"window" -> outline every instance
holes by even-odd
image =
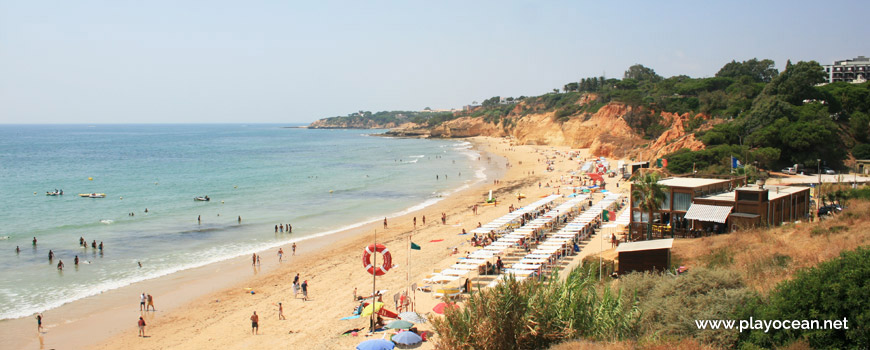
[[[670,200],[671,194],[670,189],[666,189],[664,192],[665,196],[664,195],[664,200],[661,205],[660,208],[662,210],[670,210]]]
[[[682,193],[676,192],[678,193],[674,193],[674,197],[673,210],[678,211],[687,211],[691,203],[691,194],[686,193]]]
[[[633,211],[633,217],[632,221],[635,222],[644,222],[644,223],[648,221],[649,215],[648,213],[644,213],[640,211]]]

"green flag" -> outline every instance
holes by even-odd
[[[603,210],[602,214],[603,216],[603,221],[605,222],[609,222],[609,211],[607,210]]]
[[[411,249],[417,250],[421,250],[421,247],[418,245],[412,242],[411,243]]]

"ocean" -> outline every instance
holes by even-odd
[[[0,126],[0,192],[6,200],[0,202],[0,307],[0,320],[27,316],[118,287],[274,247],[285,246],[308,237],[321,236],[422,208],[486,178],[477,153],[465,141],[386,138],[369,135],[378,130],[313,130],[272,125],[4,125]],[[274,233],[275,224],[292,224],[294,233]],[[106,193],[106,198],[80,198],[79,193]],[[45,192],[63,189],[64,196],[47,196]],[[89,247],[92,241],[105,245],[102,251]],[[195,201],[194,197],[209,195],[209,202]],[[55,269],[59,259],[66,265],[62,272]],[[79,246],[81,236],[89,243],[87,249]],[[72,263],[76,255],[81,261],[77,268]],[[50,264],[49,249],[56,255]]]

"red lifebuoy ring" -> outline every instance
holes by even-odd
[[[385,246],[380,244],[375,245],[373,244],[366,247],[362,259],[365,267],[368,273],[380,276],[385,274],[392,267],[391,254]],[[375,251],[383,255],[384,262],[383,265],[377,267],[373,265],[371,257]]]

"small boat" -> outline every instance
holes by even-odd
[[[207,196],[194,197],[195,201],[210,201],[210,198],[206,195]]]
[[[105,198],[107,194],[103,193],[86,193],[84,194],[79,194],[80,197],[87,198]]]
[[[46,192],[46,195],[49,196],[54,196],[63,195],[63,192]]]

